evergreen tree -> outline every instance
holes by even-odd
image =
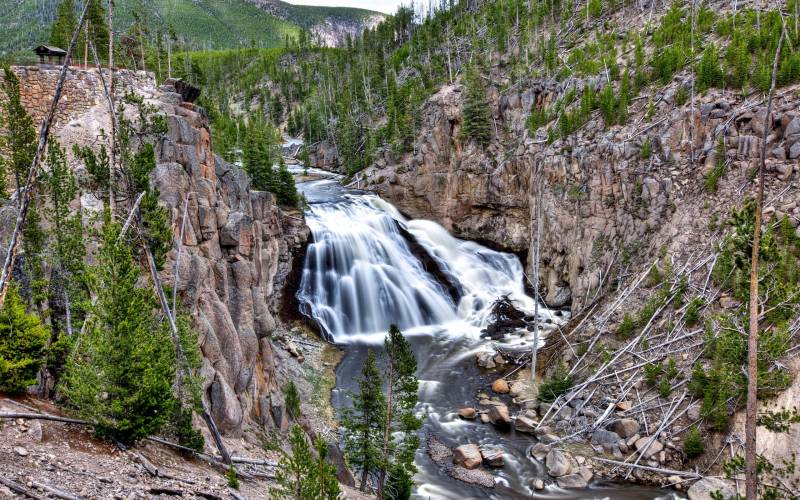
[[[63,300],[65,309],[64,314],[64,329],[70,332],[75,321],[81,317],[81,305],[86,296],[85,289],[86,284],[83,278],[83,265],[86,252],[83,239],[83,230],[81,213],[71,213],[70,204],[78,195],[77,181],[67,163],[65,153],[56,139],[50,138],[47,155],[47,171],[42,177],[42,186],[50,201],[49,205],[45,210],[45,214],[54,229],[50,235],[53,241],[49,258],[53,269],[51,287],[58,297],[57,304]]]
[[[175,404],[172,387],[176,371],[175,347],[168,341],[168,325],[159,318],[160,309],[153,290],[139,286],[140,272],[127,240],[118,241],[121,228],[106,211],[96,265],[89,272],[92,293],[98,298],[91,308],[92,316],[80,341],[71,354],[60,387],[66,402],[77,415],[97,423],[96,430],[99,435],[130,443],[158,431],[167,420]]]
[[[702,92],[706,89],[713,87],[718,87],[723,84],[724,74],[719,61],[719,55],[716,47],[713,43],[709,43],[703,52],[697,71],[697,81],[698,91]]]
[[[0,391],[12,393],[22,393],[30,386],[35,384],[37,374],[44,361],[49,333],[38,318],[34,315],[26,313],[26,305],[19,295],[16,287],[12,286],[8,291],[3,306],[0,310]]]
[[[386,418],[384,422],[383,447],[383,468],[379,476],[379,490],[383,498],[398,500],[410,498],[413,482],[412,478],[415,472],[414,457],[419,445],[419,438],[417,434],[422,422],[413,412],[418,400],[418,380],[415,375],[417,363],[410,345],[396,325],[391,325],[384,345],[387,362],[385,371],[387,380]]]
[[[49,40],[49,44],[66,50],[70,42],[74,32],[77,27],[77,18],[75,12],[75,8],[73,0],[62,0],[57,9],[56,18],[52,27]]]
[[[370,350],[362,369],[362,375],[359,381],[359,393],[353,395],[353,407],[343,410],[341,423],[345,429],[345,453],[350,464],[361,470],[361,482],[360,487],[362,491],[366,490],[370,475],[378,472],[383,466],[382,446],[386,416],[386,399],[382,389],[382,379],[377,365],[375,353]]]
[[[2,100],[2,109],[0,125],[6,132],[0,136],[0,177],[0,187],[2,191],[6,191],[5,178],[9,171],[14,177],[17,188],[24,183],[35,153],[36,143],[36,133],[32,119],[22,104],[20,95],[19,80],[14,72],[6,67],[0,87],[6,98]]]
[[[283,205],[295,207],[298,201],[298,196],[293,176],[289,170],[282,156],[281,155],[279,169],[277,175],[275,193],[278,200]]]
[[[466,75],[466,97],[464,101],[462,112],[464,121],[462,131],[466,139],[474,141],[482,147],[487,147],[491,139],[491,117],[489,113],[489,106],[487,101],[485,89],[476,70],[471,68]]]
[[[315,444],[316,454],[311,450],[305,435],[300,427],[296,425],[292,428],[289,440],[292,453],[284,453],[276,472],[276,481],[279,487],[271,489],[271,497],[278,499],[293,500],[334,500],[338,498],[340,493],[339,484],[336,478],[336,468],[326,461],[327,447],[324,442],[318,438]]]
[[[89,40],[95,47],[100,58],[103,59],[107,58],[109,42],[109,33],[107,15],[102,0],[88,0],[89,4],[86,14],[86,23],[88,24]],[[80,46],[87,42],[83,35],[78,45]]]

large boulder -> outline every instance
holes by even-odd
[[[511,424],[511,420],[508,408],[505,404],[499,403],[495,403],[490,406],[487,414],[490,422],[496,426],[502,428],[509,428]]]
[[[475,469],[481,465],[483,458],[479,447],[475,444],[466,444],[458,447],[453,450],[453,463],[468,469]]]
[[[500,394],[505,394],[509,393],[510,389],[509,385],[506,380],[502,379],[498,379],[494,381],[491,387],[493,392]]]
[[[470,407],[466,407],[458,410],[458,414],[459,418],[469,420],[473,420],[477,417],[477,412],[474,408]]]
[[[498,449],[482,449],[480,450],[484,463],[490,467],[504,467],[504,454],[502,450]]]
[[[613,445],[619,441],[620,437],[617,433],[602,429],[598,429],[592,434],[591,443],[597,446]]]
[[[569,455],[557,449],[552,449],[547,453],[545,460],[545,464],[549,475],[555,477],[560,477],[569,475],[572,471],[572,466]]]

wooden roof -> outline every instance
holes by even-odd
[[[52,46],[46,45],[40,45],[33,50],[37,55],[54,56],[59,56],[63,57],[66,56],[66,51],[60,48]]]

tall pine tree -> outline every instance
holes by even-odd
[[[491,139],[491,118],[485,90],[477,71],[473,68],[467,71],[465,79],[466,89],[466,96],[462,107],[463,123],[462,132],[465,138],[473,141],[482,147],[487,147]]]
[[[387,363],[384,371],[387,381],[386,415],[383,438],[383,469],[379,475],[379,493],[383,499],[404,500],[410,498],[413,482],[412,478],[416,470],[414,458],[419,445],[419,438],[417,434],[422,422],[414,413],[418,398],[418,380],[415,375],[417,367],[416,359],[410,345],[396,325],[391,325],[384,344]]]
[[[166,422],[175,404],[172,387],[176,372],[176,356],[174,347],[169,341],[168,325],[161,319],[157,300],[151,288],[140,286],[140,269],[131,251],[131,242],[123,238],[119,240],[121,227],[106,212],[101,237],[101,245],[96,257],[98,263],[89,272],[92,293],[98,298],[91,306],[91,319],[78,344],[71,354],[60,387],[66,403],[81,417],[97,423],[96,430],[101,436],[115,439],[123,443],[130,443],[157,432]]]
[[[342,417],[342,423],[345,430],[345,453],[350,464],[361,471],[361,479],[360,490],[365,491],[368,485],[370,475],[377,473],[383,468],[383,459],[382,446],[384,435],[384,427],[386,420],[386,400],[382,387],[383,383],[377,364],[375,352],[369,351],[362,370],[362,375],[359,381],[359,393],[353,395],[353,407],[344,409]]]

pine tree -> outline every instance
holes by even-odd
[[[36,146],[36,133],[32,119],[22,104],[20,95],[19,80],[14,72],[7,68],[4,71],[4,77],[0,87],[5,95],[5,99],[2,99],[2,109],[0,125],[5,129],[5,133],[0,136],[0,177],[0,187],[2,191],[6,190],[5,179],[8,172],[14,175],[16,189],[23,183],[32,162]]]
[[[462,112],[464,121],[462,131],[466,139],[474,141],[482,147],[487,147],[491,139],[491,119],[485,89],[476,70],[471,68],[466,75],[466,97],[463,106]]]
[[[416,359],[410,345],[396,325],[391,325],[384,345],[387,361],[386,369],[387,387],[386,418],[384,422],[383,447],[383,468],[379,476],[379,490],[383,498],[398,500],[410,498],[413,482],[412,478],[416,470],[414,458],[420,442],[417,432],[421,426],[421,420],[415,416],[414,409],[417,403],[418,380],[415,375],[417,367]],[[388,481],[384,481],[388,473]]]
[[[369,476],[379,471],[383,466],[382,448],[384,429],[386,418],[386,399],[383,392],[381,375],[377,365],[375,353],[370,350],[362,369],[362,375],[359,381],[359,393],[353,395],[353,407],[343,410],[341,423],[345,430],[345,453],[350,464],[361,470],[361,491],[366,490],[368,484]]]
[[[86,284],[83,278],[83,264],[86,251],[84,245],[82,220],[80,212],[72,213],[70,205],[78,193],[77,182],[67,162],[65,153],[56,139],[50,138],[47,155],[47,171],[42,177],[42,186],[50,201],[44,212],[53,228],[50,236],[53,241],[49,258],[53,272],[51,287],[58,296],[56,302],[64,302],[64,330],[71,333],[74,322],[81,319],[81,302],[86,296],[85,290]]]
[[[165,423],[175,405],[172,387],[176,371],[175,349],[169,341],[168,327],[159,317],[160,310],[152,288],[143,288],[139,285],[140,270],[131,252],[130,244],[127,240],[118,241],[121,228],[106,211],[101,237],[101,245],[97,254],[97,264],[88,272],[92,293],[98,298],[91,308],[92,317],[79,343],[70,356],[60,387],[66,403],[81,417],[95,422],[98,435],[115,439],[123,443],[130,443],[158,431]]]
[[[73,34],[77,26],[77,19],[73,0],[62,0],[57,9],[56,18],[52,27],[49,40],[49,44],[66,50],[71,40]]]
[[[89,40],[97,50],[98,56],[102,59],[108,56],[109,37],[108,20],[105,8],[103,6],[102,0],[87,0],[90,2],[86,14],[86,21],[88,24],[89,36]],[[86,42],[84,35],[78,45],[81,46]]]
[[[276,480],[278,487],[270,490],[271,497],[276,499],[297,500],[333,500],[339,497],[340,491],[335,467],[326,461],[327,447],[324,442],[318,438],[315,444],[316,454],[312,452],[305,435],[300,427],[296,425],[292,428],[289,441],[292,453],[284,453],[276,472]]]
[[[3,306],[0,310],[0,391],[12,393],[22,393],[30,386],[35,384],[37,374],[44,361],[49,333],[38,318],[34,315],[26,313],[26,305],[19,295],[16,287],[12,286],[8,291]]]
[[[293,176],[289,170],[282,156],[281,155],[279,168],[277,175],[275,191],[279,203],[284,205],[293,207],[297,205],[298,200],[298,196]]]

